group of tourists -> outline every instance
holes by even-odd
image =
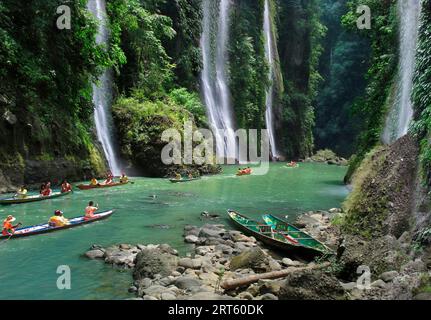
[[[13,224],[16,220],[15,216],[10,215],[3,221],[2,228],[2,236],[12,236],[15,232],[16,229],[23,225],[21,223]],[[65,217],[64,218],[64,213],[60,210],[55,210],[54,214],[48,221],[48,225],[53,228],[57,228],[66,226],[70,225],[70,221]],[[92,220],[95,216],[95,212],[100,209],[98,204],[95,205],[93,201],[90,201],[85,209],[84,221]]]
[[[103,183],[99,183],[99,181],[94,177],[91,179],[90,184],[91,186],[108,185],[109,185],[117,183],[114,181],[114,176],[111,171],[108,171],[106,175],[106,178],[104,182]],[[119,183],[124,184],[129,182],[129,179],[125,173],[122,173],[121,177],[120,175]]]
[[[249,167],[248,167],[244,169],[240,168],[238,170],[237,175],[248,175],[252,173],[252,169]]]

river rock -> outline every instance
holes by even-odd
[[[296,267],[303,266],[303,264],[302,263],[298,261],[294,261],[288,258],[283,258],[282,260],[282,264],[287,267]]]
[[[256,298],[256,300],[279,300],[279,298],[273,294],[269,293],[265,294]]]
[[[259,293],[262,295],[269,293],[271,294],[278,295],[280,291],[282,283],[278,281],[266,281],[260,286],[259,291]]]
[[[136,256],[137,255],[128,251],[122,251],[118,250],[120,251],[112,251],[106,252],[105,261],[106,263],[115,265],[120,266],[133,266]]]
[[[160,274],[161,276],[166,277],[170,275],[177,267],[177,257],[173,255],[165,253],[158,249],[145,249],[138,254],[136,258],[136,265],[134,269],[133,275],[134,279],[153,278],[156,274]]]
[[[371,286],[372,288],[376,288],[385,289],[386,287],[386,283],[381,279],[379,279],[377,280],[372,283],[371,282]]]
[[[264,252],[260,248],[256,247],[251,249],[248,249],[239,255],[232,258],[230,262],[230,266],[231,270],[234,270],[248,268],[252,269],[255,271],[267,271],[269,267],[268,264],[268,258]]]
[[[389,271],[380,275],[380,277],[385,283],[390,282],[394,280],[399,274],[397,271]]]
[[[199,237],[196,236],[191,234],[192,235],[187,235],[185,238],[185,242],[194,244],[195,243],[199,242]]]
[[[230,300],[235,300],[234,298],[226,295],[220,295],[213,292],[199,292],[187,298],[187,300],[202,301],[202,300],[211,301]]]
[[[183,258],[178,260],[178,266],[181,266],[187,269],[200,269],[202,265],[202,260],[200,259]]]
[[[157,301],[158,299],[154,297],[148,295],[144,295],[146,296],[143,296],[143,300],[152,301]]]
[[[91,250],[86,252],[85,255],[88,258],[93,260],[98,259],[103,259],[105,255],[105,252],[99,249],[94,249],[96,250]]]
[[[194,287],[198,287],[202,285],[201,281],[200,281],[194,277],[188,276],[183,276],[181,277],[176,279],[174,283],[174,285],[180,289],[185,290],[189,290],[193,288]]]
[[[305,271],[293,273],[287,276],[285,281],[282,283],[279,295],[279,300],[338,300],[345,299],[344,290],[335,277],[331,275],[318,270],[303,270]]]
[[[172,294],[174,293],[169,292],[165,292],[161,294],[161,300],[169,301],[174,300],[176,300],[176,295]]]

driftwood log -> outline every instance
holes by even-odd
[[[238,287],[247,286],[260,280],[264,280],[284,278],[290,274],[303,271],[312,270],[317,270],[325,268],[331,265],[328,261],[326,263],[304,267],[290,267],[284,270],[271,272],[249,276],[243,278],[228,280],[222,283],[221,286],[223,289],[228,290],[234,289]]]

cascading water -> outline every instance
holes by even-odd
[[[203,30],[201,38],[201,47],[203,58],[203,69],[201,74],[202,90],[209,120],[216,138],[216,149],[218,157],[225,157],[229,159],[236,159],[236,152],[234,126],[233,122],[229,89],[227,83],[227,75],[226,68],[228,61],[227,48],[229,41],[230,7],[231,5],[230,0],[220,0],[217,15],[214,11],[214,0],[203,0],[202,4],[203,8]],[[212,35],[214,29],[216,29],[217,36],[214,42]],[[215,28],[213,19],[218,16],[217,28]],[[215,50],[212,50],[215,46]]]
[[[266,121],[266,126],[268,133],[270,144],[272,157],[277,158],[278,156],[275,139],[274,127],[273,118],[273,110],[274,88],[273,84],[274,78],[274,67],[273,42],[273,35],[271,25],[271,16],[269,4],[269,0],[265,0],[264,17],[264,25],[265,47],[265,56],[268,62],[269,66],[269,79],[271,83],[266,94],[266,111],[265,115]]]
[[[110,169],[114,175],[118,176],[121,172],[120,166],[116,154],[111,131],[112,125],[112,121],[110,108],[112,103],[112,76],[110,70],[106,70],[99,78],[100,86],[93,84],[93,101],[95,108],[94,115],[98,138],[103,148],[104,152],[109,164]],[[97,19],[99,23],[99,28],[95,43],[108,45],[109,39],[109,33],[107,23],[106,5],[105,0],[89,0],[87,5],[88,9]]]
[[[411,99],[412,90],[415,65],[415,56],[417,45],[419,25],[420,23],[421,0],[398,0],[398,11],[400,22],[400,56],[399,71],[396,98],[395,102],[388,116],[382,139],[384,143],[390,144],[408,133],[409,126],[413,117],[413,107]]]

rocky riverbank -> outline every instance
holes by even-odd
[[[227,230],[223,225],[207,224],[201,227],[186,226],[184,230],[184,241],[191,244],[191,252],[181,258],[176,250],[166,244],[156,245],[135,245],[123,244],[105,248],[95,245],[85,255],[91,259],[99,259],[117,268],[130,270],[133,280],[128,291],[136,295],[136,299],[151,300],[223,300],[230,299],[253,300],[272,300],[297,299],[304,300],[325,299],[347,300],[368,299],[396,299],[429,298],[427,293],[417,293],[424,280],[429,274],[426,263],[418,259],[408,258],[402,239],[380,239],[377,243],[365,241],[356,237],[343,235],[334,222],[343,214],[338,208],[328,211],[309,212],[298,219],[297,224],[315,237],[332,247],[338,255],[324,260],[306,261],[296,260],[284,255],[280,256],[269,251],[253,237],[249,237],[238,231]],[[370,271],[370,279],[369,288],[361,274],[368,267]],[[275,279],[252,279],[280,273],[285,276]],[[245,283],[238,286],[238,280]]]

